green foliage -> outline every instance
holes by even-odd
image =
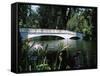
[[[86,35],[85,36],[85,37],[89,36],[88,39],[91,39],[93,30],[92,28],[93,26],[92,21],[92,17],[90,13],[94,12],[92,10],[92,9],[78,8],[74,10],[78,11],[76,13],[75,11],[72,17],[71,15],[67,23],[67,28],[70,30],[77,32],[81,32]],[[90,12],[90,10],[91,10],[91,11]]]
[[[66,7],[50,6],[43,6],[41,5],[37,7],[39,8],[34,8],[38,11],[33,10],[31,5],[19,5],[20,9],[19,7],[19,12],[18,14],[19,18],[18,22],[19,20],[19,27],[24,27],[39,28],[55,29],[64,29],[71,30],[76,32],[80,32],[84,34],[85,34],[85,38],[86,36],[89,41],[92,37],[93,40],[93,36],[95,39],[96,34],[95,36],[96,32],[96,20],[94,20],[96,17],[96,9],[88,8],[75,8],[69,7],[71,8]]]
[[[69,19],[67,23],[67,27],[68,27],[68,29],[77,31],[80,30],[78,29],[78,22],[80,22],[78,21],[78,16],[76,14],[72,18]],[[77,28],[76,27],[77,27]],[[76,28],[76,29],[75,28]]]
[[[47,70],[51,70],[50,66],[47,64],[41,64],[36,66],[37,71],[42,71]]]
[[[20,4],[19,7],[19,13],[18,14],[19,18],[18,22],[19,20],[19,27],[25,27],[38,28],[39,26],[38,17],[39,19],[39,17],[36,11],[32,10],[32,6],[28,5]]]
[[[62,42],[61,41],[58,45],[59,48],[58,49],[60,52],[67,49],[68,47],[69,49],[69,45],[66,45]]]
[[[48,48],[48,44],[46,45],[42,45],[43,47],[43,49],[38,49],[40,48],[34,49],[36,50],[33,49],[33,52],[30,52],[29,48],[30,50],[32,47],[33,46],[37,44],[36,42],[32,44],[34,45],[30,46],[28,44],[30,43],[26,40],[24,41],[23,40],[22,51],[21,49],[22,53],[21,57],[22,55],[21,61],[19,67],[21,68],[20,71],[22,70],[23,71],[29,71],[29,67],[31,64],[31,68],[32,70],[30,71],[34,70],[38,71],[51,70],[50,64],[49,66],[48,61],[48,59],[46,58],[48,51],[47,52]],[[65,50],[68,50],[66,49],[70,47],[69,46],[64,44],[63,42],[62,42],[58,44],[58,48],[59,47],[56,54],[57,54],[56,58],[55,63],[51,65],[52,67],[53,65],[54,70],[58,68],[57,63],[57,58],[59,57],[59,53]],[[37,56],[36,62],[35,60],[30,60],[31,56],[32,58],[33,56]]]
[[[22,51],[22,54],[21,54],[21,60],[20,61],[19,67],[20,67],[20,72],[22,70],[22,71],[29,71],[29,67],[31,65],[32,66],[31,69],[39,71],[38,70],[50,70],[50,68],[49,65],[47,64],[46,55],[47,54],[47,48],[48,48],[48,45],[43,46],[43,49],[37,48],[37,49],[35,49],[35,50],[33,49],[33,51],[30,51],[30,50],[35,44],[38,44],[35,42],[35,43],[34,42],[32,46],[29,46],[29,43],[28,40],[26,40],[22,42],[22,49],[21,50]],[[36,61],[33,61],[29,59],[34,56],[37,56],[37,58]],[[37,62],[36,62],[37,61]]]

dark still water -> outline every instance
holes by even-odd
[[[96,41],[88,41],[77,39],[79,40],[69,39],[58,39],[60,38],[54,39],[50,39],[52,40],[46,39],[41,39],[41,37],[36,37],[38,38],[31,40],[33,41],[29,41],[31,42],[28,44],[33,47],[29,50],[31,51],[35,48],[37,49],[40,45],[41,49],[43,45],[44,46],[48,45],[47,50],[47,61],[49,62],[47,62],[50,66],[52,71],[53,70],[55,69],[53,68],[56,60],[58,60],[57,63],[58,63],[58,67],[58,68],[62,66],[66,67],[61,69],[78,69],[83,68],[81,69],[90,68],[96,68],[97,66],[97,45]],[[66,47],[66,52],[62,52],[61,54],[59,53],[58,57],[57,56],[57,51],[61,51],[61,48],[59,47],[63,46],[63,48]],[[34,42],[36,43],[32,46],[33,42]],[[61,62],[61,64],[60,66],[59,64]],[[55,58],[57,58],[59,58],[57,59]],[[59,63],[58,61],[59,61],[60,61]]]

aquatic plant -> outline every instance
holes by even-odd
[[[47,64],[39,64],[41,65],[37,65],[36,68],[37,71],[42,71],[47,70],[51,70],[50,66]]]
[[[21,48],[25,51],[22,53],[26,55],[23,56],[22,64],[20,67],[21,70],[25,69],[28,71],[32,71],[37,70],[35,71],[49,70],[57,70],[61,69],[61,65],[63,57],[62,59],[62,53],[63,51],[67,51],[67,49],[71,46],[67,45],[66,45],[62,42],[58,44],[58,49],[56,53],[55,52],[56,57],[54,62],[53,63],[55,64],[51,64],[51,67],[48,63],[47,55],[48,51],[47,52],[48,48],[48,44],[44,44],[36,42],[33,42],[31,46],[29,46],[29,42],[25,41],[23,44],[23,48]],[[24,68],[22,69],[22,65]],[[59,64],[57,64],[58,61]],[[50,68],[53,67],[52,69]],[[31,49],[33,50],[30,50]]]
[[[47,58],[46,57],[48,45],[49,44],[43,45],[40,43],[35,42],[32,48],[33,50],[33,55],[32,55],[34,58],[34,55],[37,56],[37,60],[33,62],[37,65],[35,65],[35,70],[39,70],[39,67],[41,70],[41,67],[38,65],[42,65],[42,70],[43,68],[47,69],[46,68],[45,64],[47,64]],[[43,65],[44,65],[44,66],[43,67]]]
[[[61,66],[62,58],[62,51],[67,51],[67,50],[70,46],[65,44],[62,42],[61,41],[58,45],[58,48],[56,58],[54,66],[54,70],[57,69],[59,70]],[[58,67],[57,64],[57,58],[59,61]],[[67,55],[67,54],[66,53],[66,55]]]

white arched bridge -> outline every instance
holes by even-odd
[[[66,30],[50,29],[39,29],[25,28],[20,28],[19,30],[22,38],[23,40],[32,38],[40,36],[58,36],[66,39],[74,37],[78,37],[79,39],[83,39],[83,34],[81,33],[74,32]]]

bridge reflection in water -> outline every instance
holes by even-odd
[[[39,29],[25,28],[20,28],[19,30],[22,38],[23,40],[32,38],[40,36],[58,36],[66,39],[69,38],[67,39],[74,37],[78,37],[79,39],[83,39],[83,34],[82,33],[74,32],[68,30],[64,30],[52,29]]]

